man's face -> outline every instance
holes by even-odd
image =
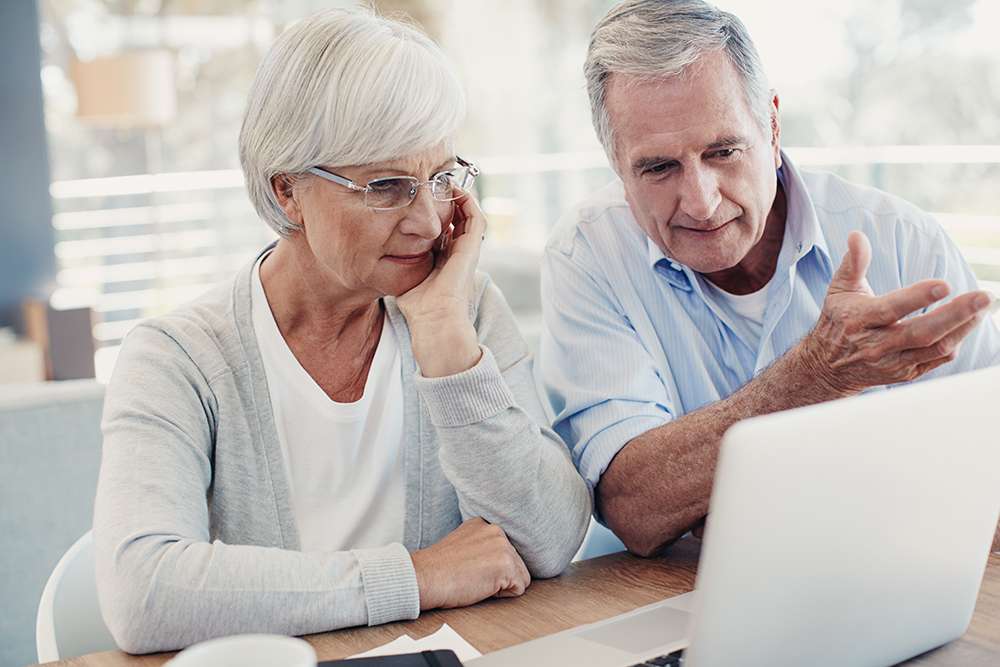
[[[606,105],[615,134],[618,164],[631,210],[642,229],[666,255],[711,278],[743,262],[743,270],[773,266],[774,244],[760,244],[776,193],[776,169],[780,166],[777,97],[772,98],[773,132],[765,134],[748,109],[737,72],[723,52],[706,53],[681,76],[639,83],[621,75],[613,75],[606,90]]]

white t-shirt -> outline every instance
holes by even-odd
[[[747,342],[753,350],[759,348],[763,330],[763,320],[768,303],[767,298],[770,285],[770,281],[757,291],[746,295],[737,295],[724,291],[706,279],[703,279],[702,284],[716,297],[716,301],[731,311],[731,315],[736,315],[737,325],[741,327],[741,333],[748,338]]]
[[[361,399],[352,403],[338,403],[331,400],[294,357],[277,326],[262,287],[259,261],[253,271],[251,297],[252,319],[265,370],[273,413],[293,499],[293,507],[302,551],[332,551],[381,546],[403,540],[405,493],[403,462],[403,401],[400,356],[396,338],[387,316]]]

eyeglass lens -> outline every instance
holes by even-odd
[[[368,183],[366,194],[366,203],[369,207],[379,209],[392,209],[407,206],[415,197],[419,186],[423,184],[413,177],[394,177],[374,180]],[[462,196],[471,185],[474,178],[469,167],[458,167],[435,175],[431,180],[426,182],[430,187],[434,198],[439,201],[452,201]]]

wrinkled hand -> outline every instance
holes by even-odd
[[[439,247],[436,256],[434,268],[425,280],[395,300],[409,325],[413,352],[422,373],[427,377],[439,377],[464,371],[476,364],[481,356],[474,327],[469,319],[469,307],[479,255],[487,223],[486,218],[471,195],[466,195],[455,201],[453,220],[438,241]]]
[[[830,285],[817,325],[803,341],[811,370],[817,378],[842,395],[854,394],[873,386],[910,381],[955,358],[961,342],[984,318],[992,302],[992,296],[985,292],[976,291],[963,294],[926,313],[907,318],[909,314],[927,307],[950,294],[950,286],[943,280],[925,280],[882,296],[874,296],[865,276],[872,258],[871,244],[865,235],[856,231],[848,237],[848,250]]]
[[[465,522],[430,548],[410,553],[418,583],[421,610],[468,606],[491,596],[512,597],[521,596],[530,582],[530,575],[521,558],[508,540],[502,529],[478,517]]]
[[[397,298],[397,303],[411,327],[426,320],[458,316],[468,319],[468,308],[474,277],[486,224],[486,218],[473,198],[468,194],[454,202],[454,213],[451,223],[436,242],[436,256],[434,268],[424,281]]]

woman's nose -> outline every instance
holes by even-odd
[[[402,231],[409,234],[415,234],[428,239],[436,239],[441,233],[443,229],[442,213],[446,206],[450,212],[453,202],[441,202],[435,199],[429,183],[421,183],[412,202],[404,209],[405,217],[401,225]]]

